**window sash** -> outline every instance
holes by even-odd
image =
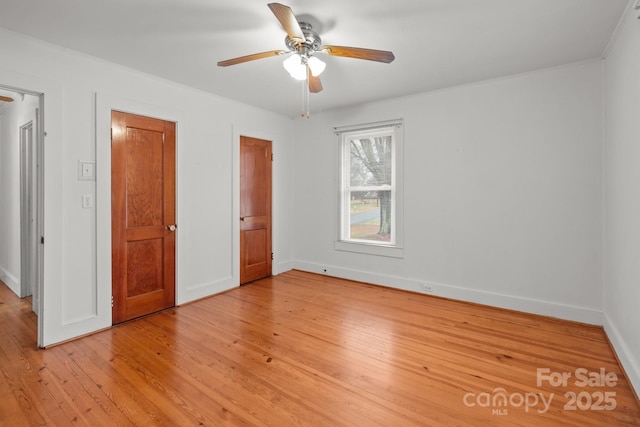
[[[377,128],[369,127],[365,130],[360,129],[353,131],[341,132],[342,158],[341,197],[341,212],[339,241],[358,243],[381,246],[395,246],[397,229],[396,210],[396,171],[397,165],[396,150],[397,140],[395,130],[396,126],[387,124],[383,127]],[[351,186],[351,140],[358,139],[373,138],[390,136],[391,152],[391,170],[390,177],[392,184],[360,186]],[[390,200],[390,235],[388,241],[353,238],[351,234],[351,193],[363,191],[390,191],[391,195]]]

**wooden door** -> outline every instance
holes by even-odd
[[[257,139],[241,136],[240,147],[240,277],[240,285],[272,275],[271,197],[272,177],[272,150],[270,141]]]
[[[121,322],[170,307],[175,304],[175,123],[113,111],[112,116],[112,256],[113,325]]]

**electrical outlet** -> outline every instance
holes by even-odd
[[[424,284],[420,284],[420,291],[424,292],[425,293],[433,293],[433,291],[431,285],[426,284],[422,283]]]

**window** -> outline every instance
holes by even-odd
[[[401,131],[401,122],[397,121],[381,124],[350,128],[336,131],[339,136],[341,153],[340,206],[339,237],[336,245],[337,249],[391,256],[402,257],[401,184]]]

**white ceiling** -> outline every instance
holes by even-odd
[[[321,55],[328,67],[322,76],[324,91],[311,96],[311,110],[315,112],[452,86],[469,82],[513,74],[601,56],[629,0],[325,0],[319,1],[283,0],[298,16],[314,23],[324,43],[394,51],[397,60],[390,64]],[[0,0],[0,27],[163,77],[170,80],[290,116],[299,113],[301,93],[300,83],[291,79],[281,65],[284,57],[274,57],[223,68],[216,66],[217,61],[268,50],[284,49],[285,32],[267,6],[268,1],[256,0],[221,1],[217,0]]]

